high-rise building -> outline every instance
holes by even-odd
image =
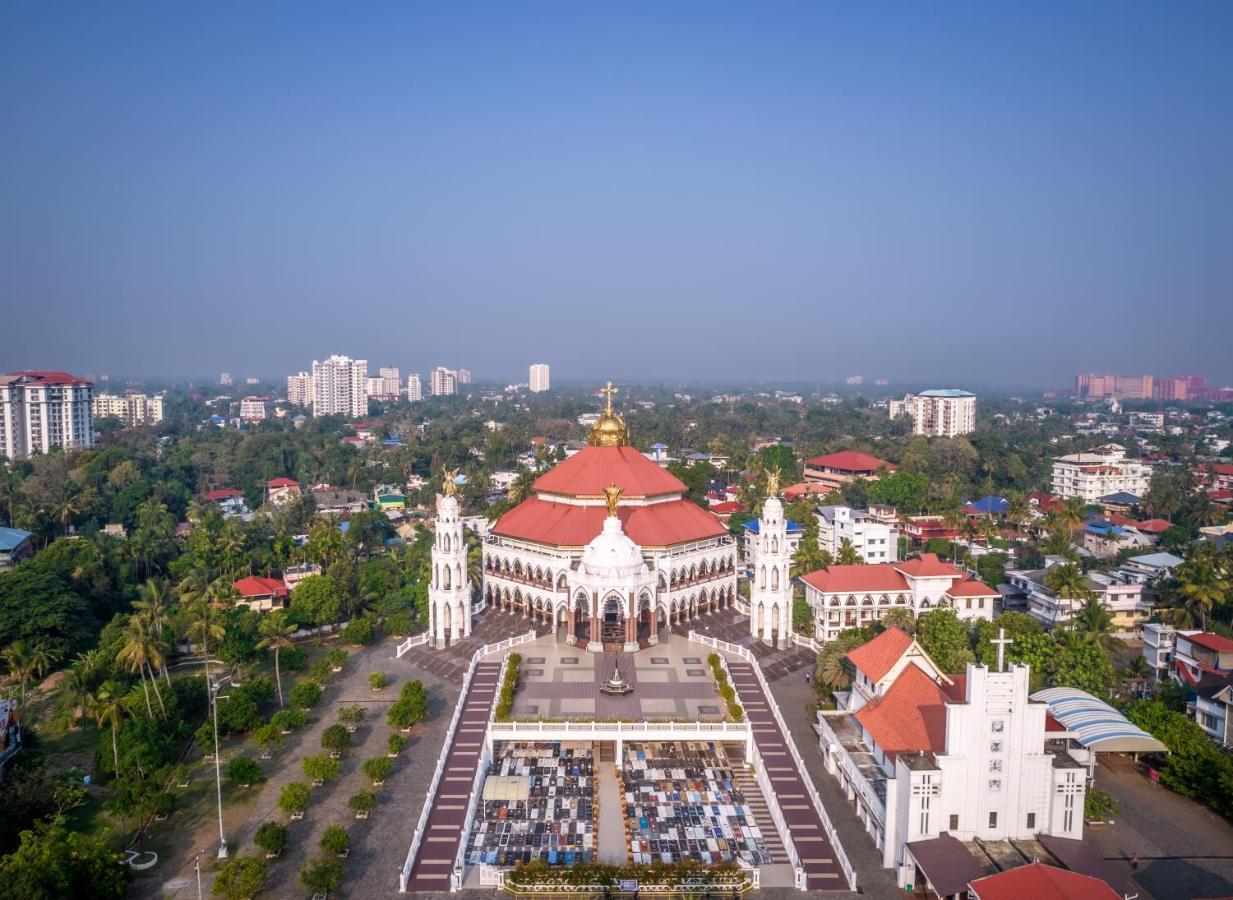
[[[408,376],[407,385],[407,389],[408,401],[413,403],[422,401],[423,395],[421,380],[418,373],[413,373]]]
[[[103,393],[94,395],[92,406],[92,413],[95,420],[106,417],[120,418],[129,428],[155,424],[162,421],[164,416],[164,398],[163,394],[149,395],[141,393],[127,393],[123,395],[115,395]]]
[[[1084,373],[1076,376],[1075,389],[1076,398],[1086,400],[1125,399],[1129,400],[1148,399],[1171,401],[1185,401],[1202,398],[1207,390],[1206,379],[1199,375],[1187,375],[1164,378],[1156,378],[1151,375],[1130,376],[1105,374]]]
[[[365,418],[368,410],[367,397],[367,360],[353,360],[346,356],[334,355],[323,362],[314,361],[312,374],[314,415],[323,416],[339,414],[350,418]]]
[[[457,373],[452,370],[438,366],[431,372],[431,393],[435,396],[446,396],[455,394],[457,385]]]
[[[544,392],[550,390],[550,368],[548,364],[542,363],[537,364],[532,364],[529,369],[529,387],[531,392]]]
[[[305,371],[287,377],[287,399],[290,404],[300,406],[311,406],[313,401],[313,376]]]
[[[457,384],[470,384],[472,380],[471,374],[468,369],[458,369],[456,373]]]
[[[917,395],[906,395],[902,401],[890,401],[889,412],[891,419],[906,414],[913,419],[913,433],[918,435],[952,437],[968,433],[975,429],[975,395],[961,390],[943,389],[925,391]]]
[[[269,398],[257,396],[248,396],[242,399],[240,407],[240,420],[247,422],[257,422],[264,421],[268,416]]]
[[[226,372],[220,373],[219,384],[223,386],[231,386],[233,382],[232,376]]]
[[[36,453],[45,453],[56,447],[68,449],[87,449],[94,446],[92,410],[93,386],[91,382],[60,371],[22,371],[0,376],[0,455],[11,460],[22,459]]]
[[[400,369],[397,367],[380,367],[379,374],[384,383],[381,394],[386,398],[396,400],[400,396],[402,387]]]
[[[1126,459],[1125,447],[1112,443],[1097,447],[1088,452],[1067,455],[1055,458],[1052,469],[1052,494],[1061,498],[1077,497],[1090,504],[1102,497],[1119,492],[1125,492],[1142,497],[1148,489],[1151,476],[1151,467],[1137,460]]]

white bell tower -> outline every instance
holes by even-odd
[[[432,579],[429,590],[432,639],[436,648],[444,648],[449,643],[471,634],[471,601],[470,588],[467,578],[467,553],[453,473],[446,471],[445,476],[444,495],[438,495],[435,537],[432,552]]]
[[[782,501],[772,493],[764,503],[756,536],[752,536],[751,558],[753,573],[750,594],[750,632],[753,637],[773,645],[784,646],[784,642],[792,627],[792,588],[790,579],[791,551],[787,538],[787,528]]]

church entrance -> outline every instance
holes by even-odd
[[[591,620],[588,601],[581,596],[576,599],[574,613],[574,637],[579,644],[585,647],[591,638],[590,628]]]
[[[625,644],[625,618],[621,598],[614,596],[609,596],[603,604],[602,617],[601,639],[604,644]]]
[[[651,636],[651,632],[652,618],[653,614],[648,602],[639,612],[637,630],[637,639],[640,644],[648,644]]]

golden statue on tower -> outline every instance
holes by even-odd
[[[777,467],[767,469],[766,480],[766,491],[768,497],[774,497],[779,493],[781,472]]]
[[[617,517],[618,503],[622,490],[613,482],[604,489],[608,514],[609,517]]]
[[[442,475],[443,479],[443,489],[444,495],[448,497],[457,495],[458,491],[456,480],[460,471],[456,468],[454,469],[443,469]]]

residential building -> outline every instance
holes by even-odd
[[[1176,632],[1175,640],[1173,676],[1184,684],[1193,685],[1204,672],[1225,675],[1233,672],[1233,640],[1210,632]]]
[[[458,369],[456,375],[458,384],[470,384],[472,380],[471,372],[467,369]]]
[[[805,460],[804,473],[806,482],[820,484],[831,490],[838,490],[845,484],[859,478],[876,480],[883,469],[890,473],[897,469],[895,465],[864,453],[846,450]]]
[[[819,528],[819,546],[837,557],[843,544],[846,539],[867,564],[892,563],[898,561],[898,532],[896,528],[875,519],[867,511],[854,509],[844,506],[822,506],[817,509]]]
[[[287,377],[287,395],[288,401],[291,405],[308,407],[312,405],[314,396],[313,376],[306,372],[301,372]]]
[[[268,417],[269,407],[269,398],[257,396],[246,396],[241,400],[240,409],[240,418],[242,422],[253,423],[264,421]]]
[[[93,386],[91,382],[61,371],[25,370],[0,376],[0,457],[16,460],[57,448],[73,450],[89,449],[94,446],[93,418],[92,414]]]
[[[233,383],[233,379],[230,373],[224,372],[220,374],[219,381],[220,386],[231,386]]]
[[[234,582],[232,586],[240,595],[236,602],[236,606],[245,606],[259,612],[267,612],[274,609],[287,607],[290,591],[281,579],[266,578],[257,576],[249,576]]]
[[[413,373],[408,376],[407,385],[407,389],[408,401],[412,403],[421,402],[423,398],[423,393],[420,375],[416,373]]]
[[[0,527],[0,570],[6,569],[33,555],[32,533],[21,529],[6,527]]]
[[[1155,378],[1151,375],[1128,376],[1124,375],[1085,373],[1076,376],[1075,395],[1079,400],[1132,399],[1154,399],[1168,401],[1184,401],[1202,398],[1208,393],[1206,379],[1198,374],[1163,378]]]
[[[384,398],[396,400],[401,396],[402,382],[400,370],[398,367],[388,366],[379,368],[379,375],[384,383],[381,394]]]
[[[364,418],[368,411],[367,392],[367,360],[353,360],[346,356],[334,355],[322,362],[314,360],[312,373],[314,416],[341,415],[350,418]]]
[[[283,581],[286,588],[290,593],[300,583],[311,576],[323,574],[321,566],[313,563],[304,563],[287,567],[283,572]]]
[[[353,514],[368,509],[368,503],[364,494],[354,491],[331,488],[327,485],[314,488],[312,492],[316,511],[318,516],[323,517],[334,515],[347,518]]]
[[[215,489],[204,493],[202,497],[205,502],[217,504],[225,518],[240,518],[246,521],[251,518],[251,513],[246,504],[242,491],[235,489]]]
[[[1112,443],[1099,446],[1087,452],[1061,456],[1054,460],[1052,471],[1052,495],[1061,498],[1077,497],[1088,503],[1096,503],[1102,497],[1123,491],[1141,497],[1147,492],[1152,471],[1149,466],[1136,460],[1127,459],[1124,446]]]
[[[996,612],[995,603],[999,596],[998,592],[955,567],[941,561],[935,554],[925,553],[916,558],[901,562],[865,565],[833,565],[804,576],[805,598],[814,613],[816,638],[820,641],[832,641],[845,629],[862,626],[881,620],[887,611],[894,608],[906,608],[919,615],[938,607],[951,607],[961,620],[992,619]]]
[[[1087,589],[1093,593],[1109,611],[1114,635],[1133,638],[1152,613],[1152,602],[1144,596],[1144,584],[1131,580],[1126,580],[1103,573],[1094,572],[1086,576]],[[1060,557],[1049,557],[1046,568],[1038,570],[1007,570],[1006,575],[1011,584],[1026,593],[1028,598],[1028,613],[1048,629],[1064,627],[1070,623],[1073,614],[1084,605],[1083,599],[1057,597],[1046,585],[1048,568],[1056,564]]]
[[[1048,704],[1031,698],[1027,664],[991,667],[969,663],[964,674],[945,675],[917,642],[899,628],[891,628],[847,654],[855,672],[852,691],[836,694],[837,710],[818,712],[818,730],[827,772],[838,780],[880,852],[883,867],[894,870],[900,888],[918,884],[917,869],[930,867],[917,850],[946,834],[955,841],[992,842],[1036,839],[1043,834],[1079,840],[1082,835],[1086,771],[1056,739]]]
[[[1141,635],[1143,642],[1142,653],[1148,665],[1152,669],[1156,680],[1168,678],[1173,667],[1172,663],[1177,631],[1169,624],[1148,622],[1141,627]]]
[[[1146,585],[1151,584],[1163,577],[1171,575],[1174,569],[1183,562],[1182,558],[1171,553],[1163,552],[1156,552],[1129,558],[1117,569],[1117,574],[1127,580],[1134,580]]]
[[[431,373],[431,383],[430,388],[433,396],[447,396],[456,394],[458,381],[456,372],[447,368],[438,366]]]
[[[156,424],[164,419],[164,394],[148,395],[141,393],[128,393],[121,395],[103,393],[94,395],[92,406],[92,413],[94,421],[106,417],[120,418],[127,427],[138,427]]]
[[[890,401],[888,407],[890,418],[897,418],[902,415],[910,416],[913,423],[913,434],[940,437],[953,437],[974,431],[976,419],[976,398],[974,394],[956,389],[934,389],[915,395],[906,395],[902,401]]]
[[[1194,687],[1193,714],[1195,721],[1208,735],[1211,739],[1226,748],[1233,746],[1233,674],[1226,674],[1222,676],[1206,676]]]
[[[548,391],[550,388],[550,368],[548,364],[542,363],[531,365],[529,369],[529,390],[536,393]]]
[[[1098,559],[1104,559],[1114,557],[1124,549],[1139,548],[1149,548],[1155,543],[1154,538],[1131,525],[1116,524],[1102,516],[1085,521],[1082,532],[1082,546]]]
[[[278,477],[267,482],[266,489],[266,500],[269,505],[279,507],[290,505],[301,495],[301,488],[298,482],[286,477]]]

